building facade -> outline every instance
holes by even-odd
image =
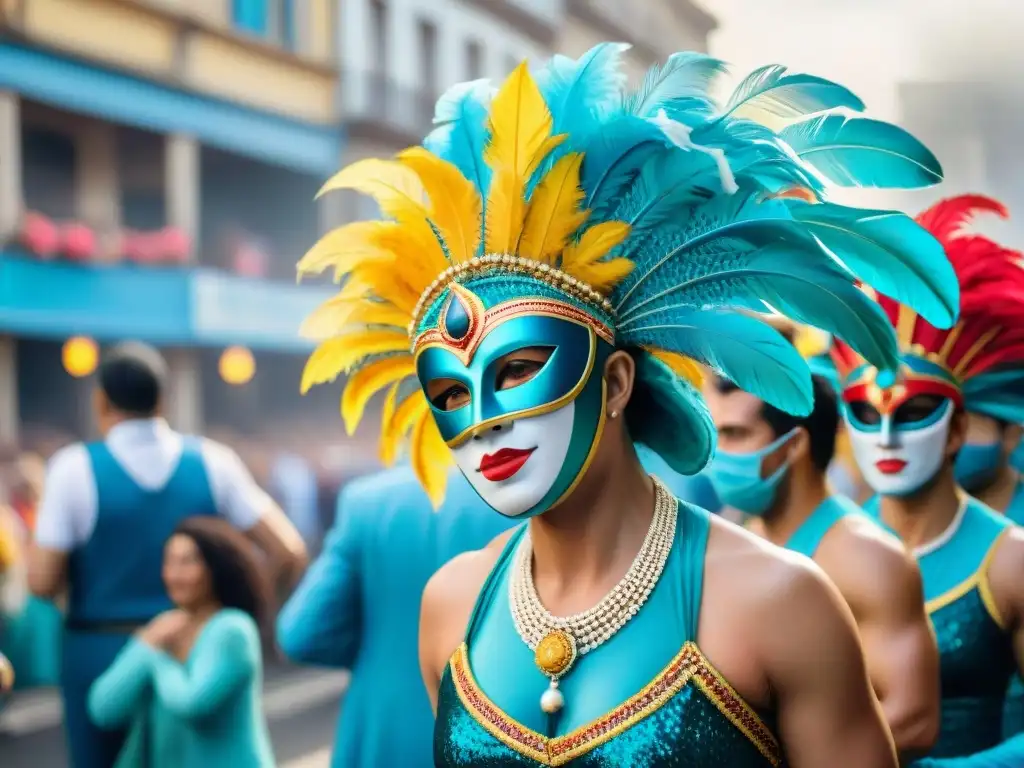
[[[521,60],[543,60],[555,50],[564,17],[564,0],[341,0],[339,39],[342,102],[346,137],[345,162],[352,162],[364,157],[388,157],[400,149],[419,143],[431,127],[436,98],[454,83],[484,78],[497,80],[508,74]],[[376,214],[371,200],[342,196],[340,216],[345,219],[368,218]]]
[[[327,223],[312,201],[319,184],[339,165],[343,146],[337,106],[337,6],[332,0],[0,0],[0,444],[15,442],[24,426],[50,422],[79,436],[86,430],[84,385],[68,376],[67,347],[62,371],[60,346],[71,336],[102,344],[133,337],[165,347],[173,369],[169,416],[181,429],[201,430],[204,380],[217,379],[217,356],[230,344],[287,357],[302,349],[296,333],[301,317],[324,296],[325,288],[294,286],[294,262]]]
[[[558,44],[559,52],[571,56],[579,56],[599,42],[610,41],[629,43],[631,47],[625,58],[627,73],[633,82],[639,81],[650,66],[664,62],[668,56],[679,51],[707,52],[708,38],[716,26],[716,20],[698,5],[690,0],[650,0],[640,3],[627,3],[620,0],[566,0],[566,17]]]

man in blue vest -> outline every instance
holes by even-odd
[[[278,577],[296,579],[307,558],[301,538],[269,496],[261,490],[236,454],[223,445],[175,433],[161,417],[167,366],[155,348],[128,342],[113,349],[100,365],[93,406],[103,441],[66,446],[51,459],[37,518],[34,546],[29,556],[29,586],[34,594],[51,599],[67,591],[67,608],[61,681],[71,765],[75,768],[112,768],[126,734],[100,731],[89,722],[86,710],[87,693],[93,681],[107,668],[131,634],[171,606],[160,577],[164,543],[182,519],[195,515],[221,515],[247,534],[266,554]]]

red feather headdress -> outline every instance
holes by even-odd
[[[959,321],[949,330],[937,329],[907,307],[886,296],[874,296],[896,329],[901,349],[906,353],[924,358],[941,366],[962,386],[969,379],[997,368],[1024,366],[1024,256],[1018,251],[1007,248],[992,240],[966,230],[975,215],[982,212],[990,212],[1006,219],[1006,207],[994,199],[977,195],[965,195],[941,201],[917,217],[917,222],[925,228],[942,244],[958,278],[961,298]],[[837,339],[832,350],[832,358],[843,378],[864,362],[856,353]]]

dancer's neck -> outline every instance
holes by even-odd
[[[824,474],[813,468],[808,468],[806,472],[791,477],[785,494],[778,505],[762,518],[761,525],[765,538],[777,546],[785,546],[794,534],[830,495]]]
[[[904,497],[884,496],[880,498],[881,518],[902,540],[909,549],[917,549],[934,541],[946,532],[955,519],[961,505],[962,493],[955,481],[951,465],[946,465],[935,479],[915,494]]]
[[[555,615],[566,615],[586,610],[598,602],[625,574],[642,546],[654,514],[655,492],[653,483],[633,453],[626,460],[606,463],[613,466],[592,467],[575,491],[559,506],[530,521],[534,577],[538,592],[545,606]]]

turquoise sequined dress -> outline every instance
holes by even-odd
[[[1024,732],[1024,682],[1019,675],[1014,675],[1008,691],[1003,723],[1005,739]],[[1019,483],[1016,492],[1005,513],[1007,518],[1017,525],[1024,525],[1024,478]],[[1019,450],[1024,457],[1024,452]]]
[[[1007,687],[1015,668],[1011,637],[1003,627],[989,590],[987,570],[990,559],[1002,535],[1012,524],[975,499],[969,499],[939,545],[917,555],[924,585],[927,609],[936,634],[940,656],[942,704],[940,737],[929,756],[936,757],[968,756],[994,747],[1002,741],[1001,722]],[[878,504],[874,498],[868,505],[868,513],[878,516]]]
[[[709,520],[707,511],[680,502],[676,538],[664,571],[644,608],[611,639],[578,660],[575,667],[559,684],[567,704],[557,716],[544,715],[538,703],[549,682],[534,665],[533,654],[516,632],[508,601],[510,566],[527,526],[516,531],[484,586],[470,620],[465,643],[455,652],[441,682],[434,741],[435,765],[446,768],[506,768],[545,765],[579,768],[722,768],[763,768],[783,765],[780,747],[769,727],[718,674],[695,645]]]

